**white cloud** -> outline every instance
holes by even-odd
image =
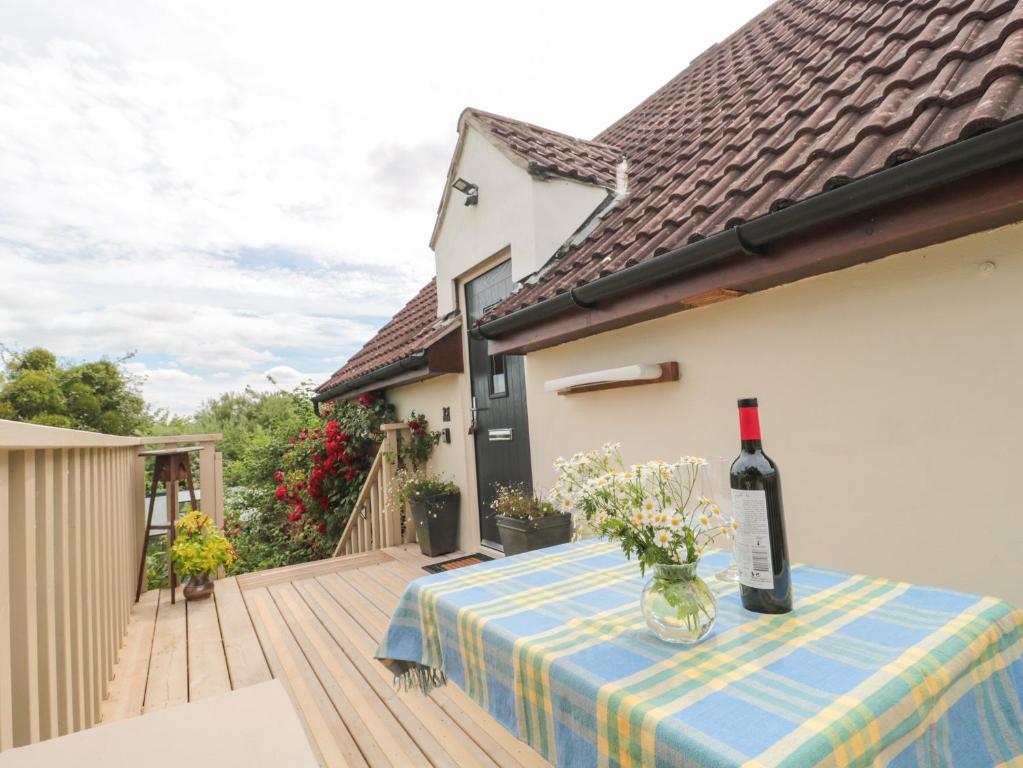
[[[0,14],[0,344],[23,347],[41,343],[70,358],[137,350],[154,366],[147,392],[159,405],[187,410],[212,390],[226,389],[282,366],[303,377],[306,368],[334,369],[434,273],[427,245],[460,110],[469,104],[583,136],[591,136],[640,101],[708,46],[768,4],[762,0],[722,2],[707,10],[640,0],[628,6],[644,33],[611,21],[590,3],[524,1],[512,12],[452,3],[332,3],[322,0],[274,3],[257,0],[90,0],[3,0]]]
[[[260,370],[241,372],[230,372],[222,371],[207,375],[194,375],[178,369],[161,367],[153,368],[141,363],[128,362],[125,366],[129,372],[144,379],[143,390],[147,400],[172,413],[182,414],[189,413],[199,404],[224,392],[240,392],[249,387],[257,391],[270,391],[275,389],[290,390],[302,384],[317,383],[323,380],[330,374],[326,371],[300,371],[290,366],[282,365]]]

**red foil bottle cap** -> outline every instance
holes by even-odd
[[[752,405],[740,405],[739,412],[740,440],[761,440],[761,434],[758,409],[756,404]]]

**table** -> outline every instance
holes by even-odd
[[[376,655],[406,684],[425,688],[452,681],[512,732],[558,766],[736,766],[889,765],[900,768],[928,765],[980,766],[1023,765],[1023,613],[998,600],[801,565],[793,567],[795,611],[778,617],[753,614],[742,609],[735,585],[718,582],[709,575],[728,564],[725,552],[706,555],[699,570],[718,595],[718,622],[704,643],[689,648],[660,642],[646,629],[638,604],[644,579],[613,543],[587,540],[421,578],[408,585]]]

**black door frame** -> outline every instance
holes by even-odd
[[[501,550],[496,525],[489,519],[493,514],[488,505],[493,496],[492,486],[496,482],[520,484],[532,489],[531,460],[523,356],[491,356],[486,353],[486,339],[474,338],[468,330],[468,349],[469,417],[472,433],[477,512],[481,545]],[[486,309],[510,293],[512,287],[510,259],[506,259],[467,277],[462,283],[467,330],[471,328]],[[472,295],[471,288],[475,282],[489,277],[492,284],[482,286],[482,291]],[[510,429],[510,440],[497,439],[502,429]]]

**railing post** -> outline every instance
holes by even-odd
[[[10,466],[10,451],[0,450],[0,561],[3,565],[0,569],[0,752],[14,747],[14,720],[12,687],[11,608],[14,597],[11,587],[9,564],[11,563],[11,549],[8,534],[11,529],[10,488],[9,478]]]
[[[204,513],[213,519],[215,526],[220,530],[223,525],[222,472],[222,456],[215,451],[216,442],[199,442],[200,449],[199,456],[199,486],[201,495],[200,506]],[[224,575],[223,569],[219,568],[215,577],[220,578]]]
[[[397,451],[398,446],[397,439],[397,429],[387,429],[385,433],[385,443],[384,448],[387,453],[382,467],[385,493],[384,506],[387,515],[388,545],[398,544],[400,540],[400,510],[398,504],[393,502],[391,496],[394,490],[393,485],[396,473]]]

